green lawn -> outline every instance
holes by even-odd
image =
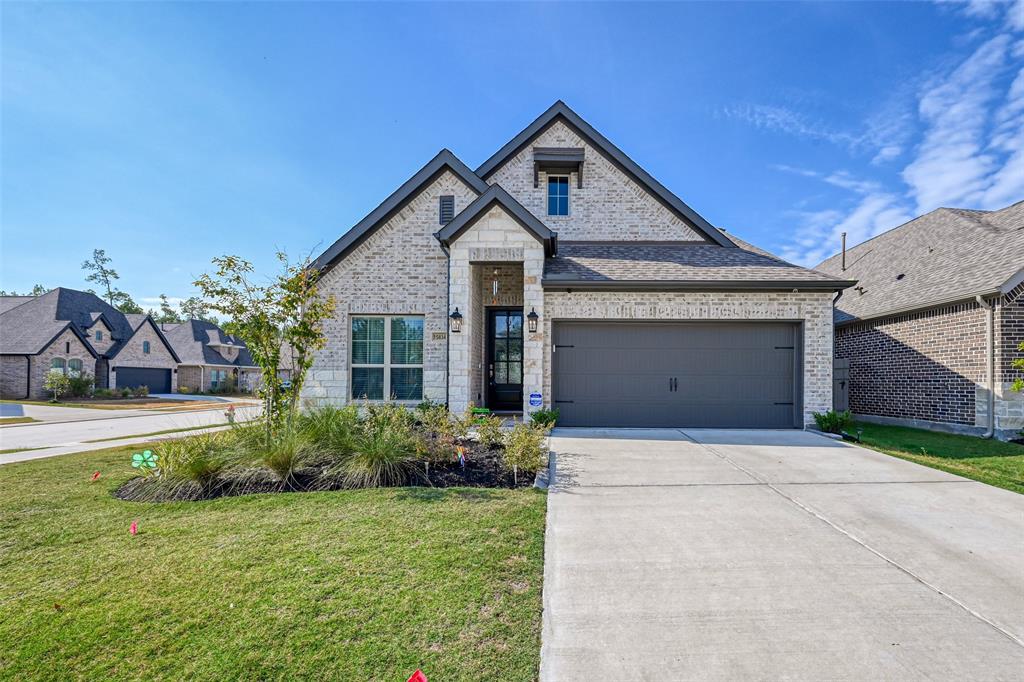
[[[857,423],[854,427],[863,429],[863,445],[904,459],[1020,493],[1024,493],[1024,446],[1000,441],[911,428],[864,423]]]
[[[131,449],[114,449],[1,466],[0,477],[0,679],[340,679],[404,681],[418,666],[433,680],[533,680],[539,661],[545,494],[537,490],[397,489],[245,496],[199,503],[145,504],[117,501],[110,492],[132,475],[127,463]],[[128,525],[138,518],[140,534],[131,537]],[[95,470],[103,472],[98,483],[88,482]]]

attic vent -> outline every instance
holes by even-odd
[[[454,195],[442,195],[439,199],[439,222],[442,226],[448,223],[454,218]]]

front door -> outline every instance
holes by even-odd
[[[492,410],[522,410],[523,342],[523,309],[488,308],[487,358],[488,386],[486,407]]]

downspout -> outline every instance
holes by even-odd
[[[995,395],[994,346],[994,306],[983,299],[982,295],[977,295],[974,300],[987,312],[986,319],[986,383],[988,390],[988,428],[984,437],[991,439],[995,434]]]
[[[451,271],[450,254],[450,248],[441,242],[441,249],[445,253],[447,261],[446,272],[446,299],[445,322],[447,324],[448,316],[451,312],[450,299],[450,275]],[[450,338],[451,332],[450,327],[445,333],[446,343],[446,361],[445,384],[445,408],[449,406],[450,397],[449,393],[450,369]]]
[[[31,399],[31,356],[27,354],[25,355],[26,363],[26,393],[24,399]]]

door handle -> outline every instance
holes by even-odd
[[[668,379],[669,386],[668,390],[670,391],[668,392],[672,392],[673,388],[672,378],[670,376]]]

